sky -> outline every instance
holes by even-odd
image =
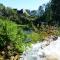
[[[0,0],[0,4],[1,3],[7,7],[16,8],[19,10],[22,9],[28,9],[33,10],[37,10],[39,6],[43,4],[46,4],[50,1],[48,0]]]

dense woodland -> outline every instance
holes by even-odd
[[[39,6],[38,10],[31,10],[33,11],[26,9],[27,10],[20,9],[22,10],[13,9],[9,7],[6,7],[2,4],[0,4],[0,56],[5,58],[3,59],[5,60],[10,59],[11,56],[15,56],[17,54],[21,55],[23,52],[23,51],[27,49],[26,47],[29,46],[31,46],[32,43],[35,43],[39,41],[39,42],[44,40],[44,38],[51,35],[55,35],[59,36],[60,34],[60,19],[59,21],[60,17],[60,1],[56,0],[53,0],[51,1],[45,5],[44,3],[42,6]]]

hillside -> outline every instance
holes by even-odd
[[[2,4],[0,4],[0,56],[4,58],[2,59],[5,60],[9,59],[13,56],[16,57],[14,56],[21,55],[23,52],[24,51],[28,48],[26,48],[27,46],[31,47],[31,44],[43,41],[44,39],[45,41],[45,38],[52,35],[53,36],[60,36],[60,19],[59,21],[60,17],[60,11],[59,13],[60,7],[59,9],[60,3],[53,0],[52,1],[46,4],[44,9],[44,6],[39,6],[38,10],[31,10],[33,11],[26,9],[27,10],[20,9],[22,10],[18,10],[13,8],[13,9],[9,7],[6,7]],[[55,5],[56,4],[58,5]]]

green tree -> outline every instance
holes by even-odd
[[[53,21],[56,23],[54,24],[59,24],[60,26],[60,0],[52,0],[51,2],[51,6],[53,13],[53,17],[52,15]]]
[[[9,56],[9,53],[7,52],[11,52],[12,55],[14,52],[14,51],[22,53],[25,49],[27,43],[24,42],[26,38],[26,36],[23,32],[23,31],[17,24],[13,22],[8,20],[4,20],[0,19],[0,51],[3,51],[1,50],[5,51],[6,55],[5,53],[5,56]],[[7,47],[10,46],[10,48]]]

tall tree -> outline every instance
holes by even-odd
[[[38,16],[42,16],[44,12],[43,6],[39,6],[38,11]]]
[[[53,16],[52,17],[54,21],[55,19],[55,23],[56,23],[60,25],[60,0],[52,0],[51,3],[52,10],[53,12]]]
[[[44,12],[45,16],[45,17],[47,21],[48,22],[52,21],[52,11],[51,6],[51,2],[47,3],[47,5],[45,7],[45,14]]]

